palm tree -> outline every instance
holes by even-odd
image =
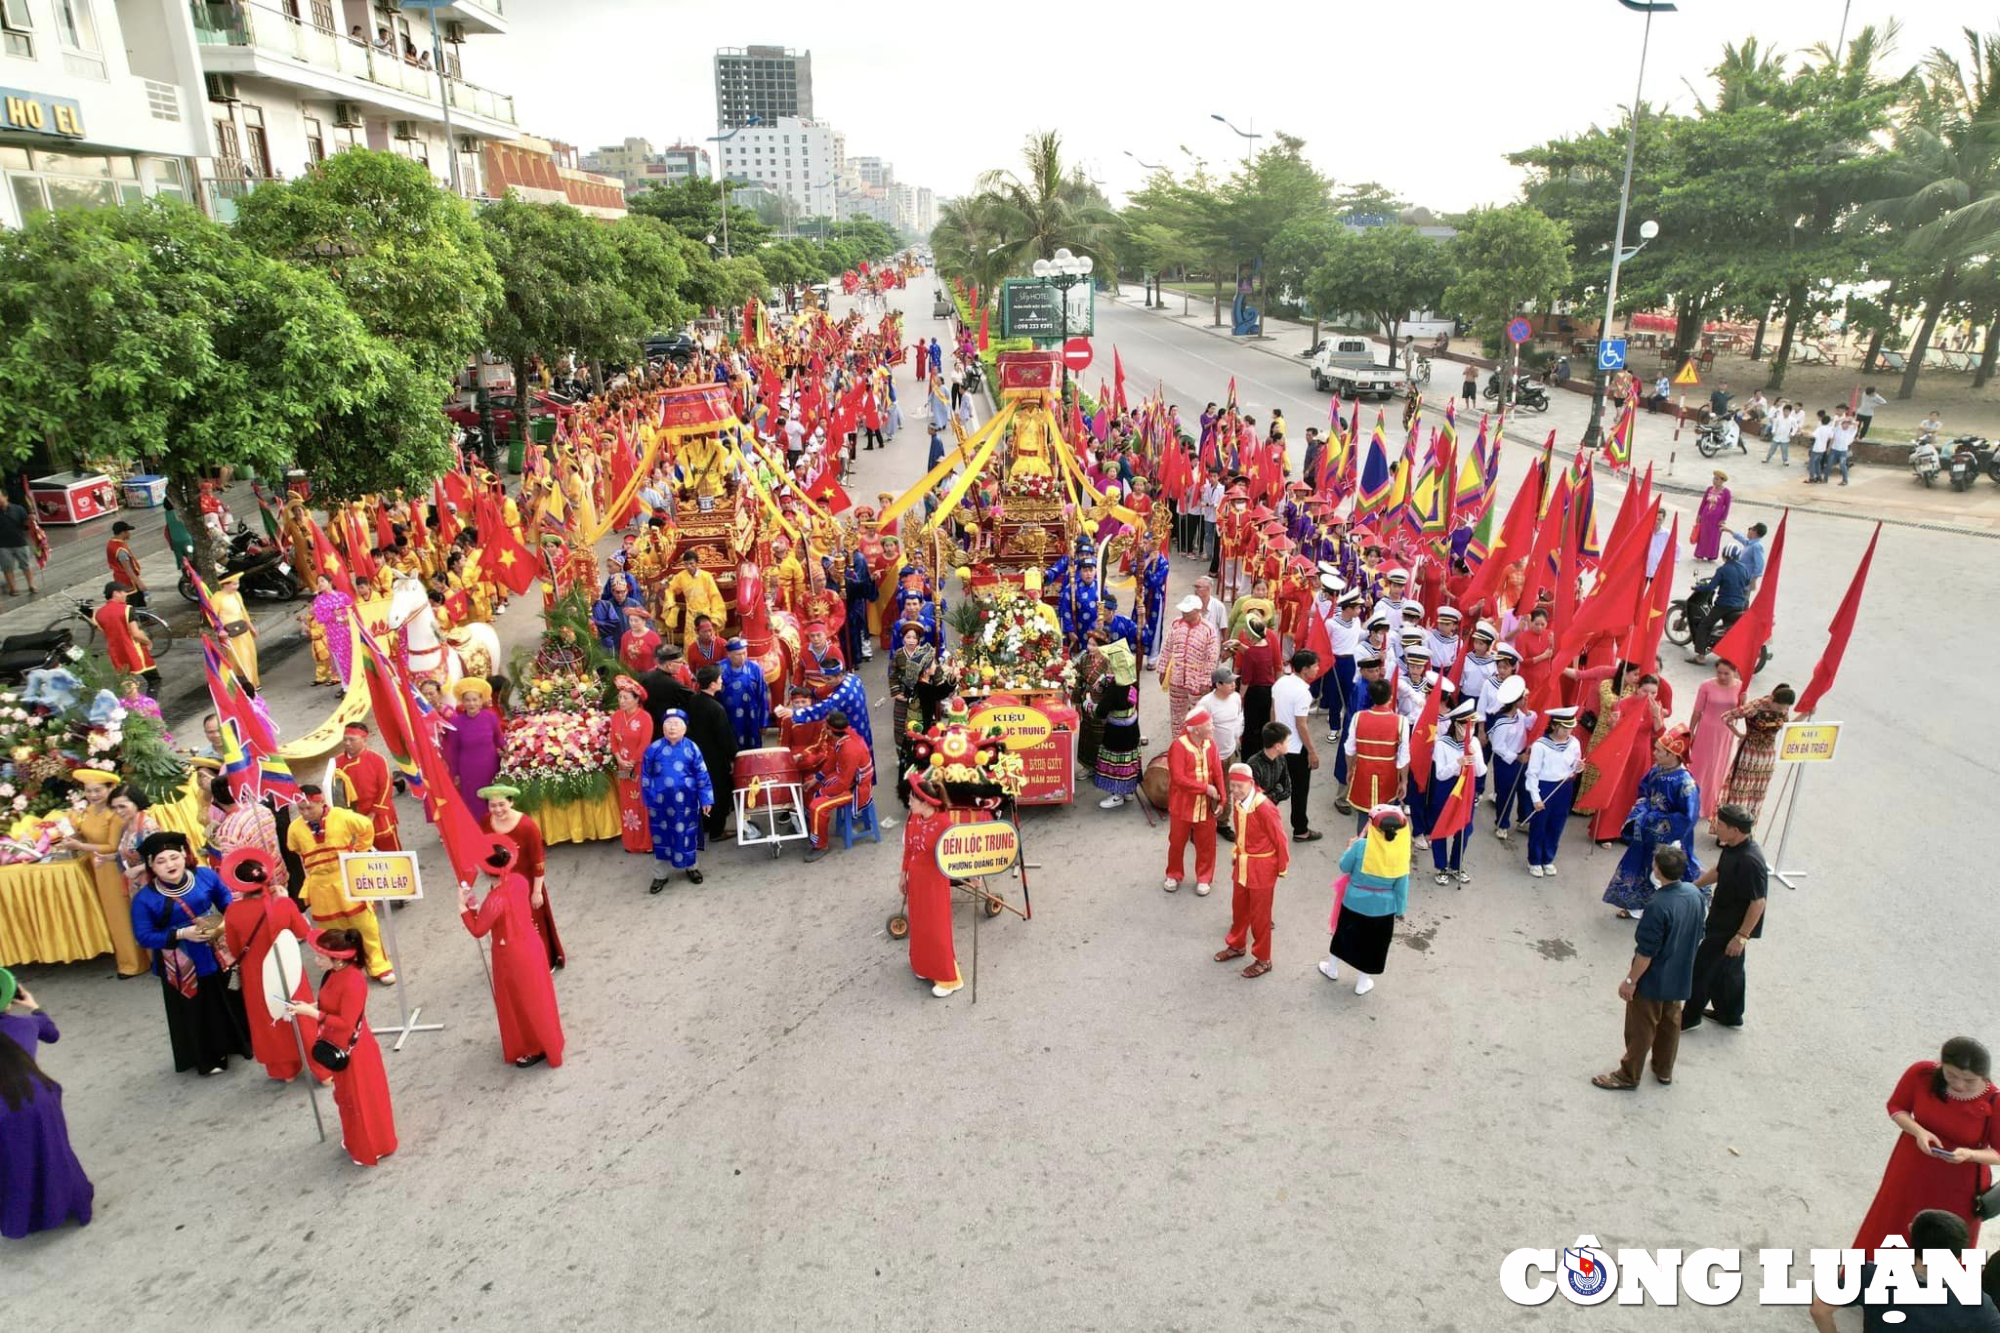
[[[997,202],[990,194],[977,194],[943,202],[929,240],[941,271],[963,277],[984,291],[994,290],[997,279],[1008,270],[999,255],[1005,238],[997,216]]]
[[[1912,397],[1924,357],[1944,309],[1952,303],[1964,266],[2000,246],[2000,33],[1983,37],[1967,28],[1968,60],[1963,64],[1942,48],[1935,48],[1925,63],[1925,77],[1910,112],[1894,132],[1896,154],[1890,165],[1889,197],[1863,212],[1868,220],[1888,223],[1906,234],[1909,253],[1937,273],[1897,394],[1899,401]]]
[[[1112,274],[1118,217],[1080,172],[1067,169],[1062,161],[1060,133],[1046,130],[1029,137],[1024,146],[1022,173],[995,170],[984,173],[977,183],[999,237],[996,258],[1003,273],[1026,273],[1035,259],[1052,258],[1060,247],[1091,257],[1100,271]]]

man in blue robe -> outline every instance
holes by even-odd
[[[1105,593],[1101,606],[1107,619],[1105,627],[1113,639],[1123,639],[1137,659],[1140,652],[1140,637],[1137,623],[1131,616],[1120,613],[1118,600],[1115,594]]]
[[[824,673],[832,688],[824,698],[792,707],[777,710],[777,715],[798,724],[809,724],[824,720],[836,711],[844,712],[850,722],[853,730],[872,755],[872,730],[869,719],[867,691],[857,674],[844,670],[837,661],[827,664]]]
[[[715,802],[714,785],[698,746],[687,735],[687,714],[679,708],[666,710],[662,718],[662,736],[648,746],[641,765],[641,796],[647,808],[656,861],[654,878],[648,892],[656,894],[665,889],[672,868],[686,869],[690,883],[700,884],[704,877],[695,864],[705,841],[703,822]]]
[[[760,665],[748,660],[746,640],[735,638],[726,643],[726,657],[721,669],[721,699],[729,718],[739,751],[763,747],[763,731],[769,719],[770,701],[768,684]]]

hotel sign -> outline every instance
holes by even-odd
[[[0,128],[81,140],[85,134],[79,103],[73,99],[52,97],[11,88],[0,88]]]

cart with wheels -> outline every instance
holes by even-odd
[[[772,858],[780,856],[784,842],[806,840],[809,835],[802,780],[795,755],[786,747],[767,747],[739,752],[735,760],[733,802],[738,846],[756,845],[769,847]]]

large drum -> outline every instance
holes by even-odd
[[[1163,751],[1148,760],[1141,781],[1141,791],[1149,803],[1162,812],[1168,809],[1171,784],[1169,769],[1168,753]]]
[[[733,781],[735,790],[744,793],[743,807],[746,811],[770,808],[775,806],[790,807],[793,798],[786,786],[803,782],[794,752],[784,747],[762,747],[738,752],[734,760]]]

